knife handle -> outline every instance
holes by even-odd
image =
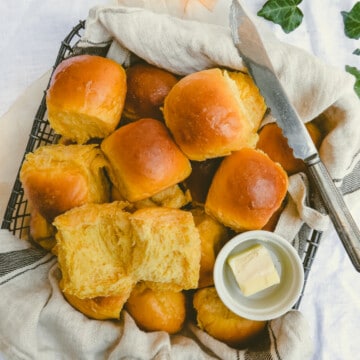
[[[326,168],[318,156],[307,163],[308,171],[310,177],[317,189],[323,201],[323,205],[327,210],[339,237],[352,263],[357,271],[360,272],[360,231],[343,199],[342,195],[332,180]]]

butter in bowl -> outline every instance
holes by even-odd
[[[279,317],[289,311],[299,299],[304,284],[304,272],[301,260],[295,249],[290,243],[280,236],[271,232],[261,230],[257,231],[250,231],[239,234],[232,239],[222,248],[217,257],[214,268],[214,281],[217,292],[224,304],[234,313],[245,318],[253,320],[269,320]]]

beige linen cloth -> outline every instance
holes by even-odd
[[[138,328],[128,313],[123,310],[120,321],[101,321],[91,320],[75,310],[64,300],[58,288],[59,271],[55,257],[44,251],[32,248],[28,242],[16,238],[2,229],[0,236],[0,348],[9,359],[34,359],[38,360],[73,359],[229,359],[265,359],[304,360],[310,358],[312,351],[312,342],[308,335],[308,325],[300,311],[292,310],[280,318],[270,321],[266,332],[255,347],[239,351],[228,347],[200,330],[193,323],[188,323],[180,334],[170,336],[163,332],[145,333]],[[232,43],[225,13],[229,7],[208,9],[198,5],[191,8],[185,13],[179,10],[179,1],[133,1],[117,1],[110,5],[93,8],[89,14],[84,35],[79,47],[87,52],[89,47],[110,46],[108,56],[128,66],[135,55],[178,74],[183,75],[206,68],[222,66],[240,70],[246,70]],[[351,210],[359,199],[359,170],[360,129],[359,125],[360,103],[353,90],[354,79],[349,75],[325,65],[310,55],[295,47],[281,43],[269,34],[265,34],[269,53],[275,68],[290,98],[304,121],[309,121],[320,115],[327,133],[320,150],[322,158],[336,183],[344,193]],[[308,206],[307,182],[303,173],[290,177],[290,201],[281,218],[276,230],[296,246],[301,254],[304,238],[304,227],[325,230],[329,225],[327,217]],[[22,144],[8,144],[20,150]],[[18,151],[17,155],[20,163],[22,155]],[[41,82],[45,87],[47,82],[45,78]]]

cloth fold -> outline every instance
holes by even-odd
[[[264,336],[255,347],[240,351],[233,349],[214,339],[191,323],[187,324],[183,332],[173,336],[161,332],[147,333],[141,331],[129,315],[124,310],[120,321],[101,321],[91,320],[75,310],[65,301],[58,287],[58,270],[56,258],[46,252],[32,249],[28,243],[14,237],[6,231],[0,231],[0,275],[0,349],[12,359],[228,359],[260,359],[305,360],[311,356],[313,345],[309,335],[307,321],[299,311],[293,310],[278,319],[270,321]],[[222,8],[214,8],[209,21],[209,8],[191,8],[185,13],[177,13],[179,0],[175,0],[170,12],[167,1],[157,2],[149,0],[142,0],[131,2],[118,0],[107,6],[94,7],[89,13],[84,34],[78,46],[84,52],[88,46],[110,46],[108,56],[127,66],[136,56],[180,75],[211,67],[224,67],[242,71],[246,70],[233,45],[224,15],[224,9],[229,10],[230,1],[224,1]],[[353,79],[350,75],[328,66],[298,48],[281,43],[271,35],[264,32],[270,57],[290,99],[305,122],[318,117],[318,122],[327,134],[321,146],[320,153],[332,176],[344,192],[350,209],[359,203],[359,170],[360,129],[357,124],[360,112],[360,104],[353,91]],[[290,177],[290,205],[282,212],[277,231],[294,244],[295,237],[298,251],[302,256],[307,238],[302,225],[307,224],[315,228],[325,230],[327,219],[309,207],[306,181],[300,176]]]
[[[299,311],[294,310],[280,318],[269,322],[268,328],[255,347],[244,350],[235,350],[212,338],[189,322],[180,334],[171,336],[164,332],[147,333],[140,330],[127,312],[123,311],[120,321],[101,321],[89,319],[73,308],[64,299],[58,285],[60,275],[55,256],[45,251],[32,248],[28,242],[20,240],[5,230],[0,230],[0,260],[5,259],[9,265],[8,271],[4,271],[5,263],[1,261],[0,284],[0,314],[1,318],[0,331],[0,349],[13,360],[20,359],[50,360],[55,359],[99,360],[108,359],[176,360],[243,359],[255,360],[259,358],[259,353],[266,354],[272,359],[304,360],[312,353],[312,341],[308,335],[309,330],[307,321]]]

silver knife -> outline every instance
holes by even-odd
[[[306,128],[295,109],[290,102],[274,70],[270,59],[264,46],[261,36],[244,7],[237,0],[233,0],[230,11],[230,25],[233,41],[238,51],[265,100],[266,103],[288,141],[289,146],[293,149],[294,156],[303,160],[307,166],[309,176],[319,193],[336,231],[355,269],[360,272],[360,231],[344,201],[343,197],[331,178],[325,166],[322,162],[315,146]]]

